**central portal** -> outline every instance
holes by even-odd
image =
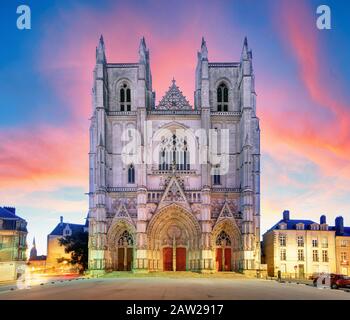
[[[149,249],[148,256],[150,270],[169,271],[177,271],[198,270],[200,265],[199,258],[199,249],[200,227],[193,214],[175,204],[173,204],[164,208],[155,215],[147,227]]]
[[[164,248],[163,249],[163,270],[166,271],[186,271],[186,248],[182,247],[177,248],[174,251],[172,247],[166,247]],[[174,257],[174,252],[176,253]]]

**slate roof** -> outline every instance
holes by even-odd
[[[304,220],[294,219],[286,220],[282,219],[266,232],[269,232],[273,230],[279,230],[279,224],[283,222],[287,224],[287,228],[283,230],[296,230],[296,225],[303,222],[305,230],[309,230],[311,225],[315,223],[317,223],[311,220]]]
[[[63,236],[63,231],[67,224],[69,227],[72,231],[72,233],[80,232],[84,231],[84,229],[85,225],[80,224],[76,224],[68,223],[62,222],[64,223],[58,223],[58,224],[49,235],[52,235]]]
[[[344,233],[340,234],[336,233],[336,235],[343,236],[350,236],[350,227],[344,227]],[[329,229],[335,231],[336,231],[336,227],[334,226],[330,226]]]
[[[20,220],[24,220],[24,219],[16,215],[15,212],[14,208],[2,207],[0,207],[0,218]]]
[[[2,228],[5,230],[14,230],[27,232],[26,223],[25,219],[24,219],[20,217],[15,214],[16,211],[15,208],[7,207],[0,207],[0,217],[3,221]],[[15,222],[19,220],[23,222],[19,224],[21,225],[17,225],[17,223]]]

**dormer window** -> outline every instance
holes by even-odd
[[[131,91],[128,85],[129,84],[123,83],[121,86],[119,94],[120,110],[121,111],[131,111]]]
[[[319,230],[319,225],[315,223],[313,225],[312,223],[310,227],[311,229],[312,230]]]
[[[281,230],[285,230],[287,227],[288,226],[284,223],[280,223],[279,225],[279,229]]]
[[[71,236],[72,232],[70,228],[68,227],[66,227],[63,231],[63,236],[67,237],[65,236]]]
[[[320,225],[320,230],[327,231],[328,229],[328,224],[324,224]]]
[[[217,90],[217,111],[221,112],[222,111],[227,112],[228,110],[228,88],[225,83],[221,83],[218,87]]]
[[[300,223],[296,224],[296,230],[304,230],[304,224],[303,223]]]

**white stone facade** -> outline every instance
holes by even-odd
[[[169,90],[157,105],[153,90],[148,50],[144,38],[140,43],[138,63],[110,63],[106,61],[104,43],[101,37],[96,53],[96,65],[94,71],[93,104],[90,131],[89,250],[89,269],[93,272],[104,272],[110,270],[131,270],[136,271],[161,270],[189,270],[206,272],[219,271],[253,271],[260,268],[260,137],[259,120],[256,116],[254,78],[251,53],[245,39],[240,62],[209,63],[206,44],[203,38],[198,58],[193,108],[188,102],[173,80]],[[212,156],[214,141],[218,142],[217,163]],[[133,147],[133,156],[127,146]]]

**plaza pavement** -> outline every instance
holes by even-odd
[[[20,289],[0,286],[0,300],[24,299],[29,300],[37,299],[52,300],[88,300],[92,299],[123,300],[235,300],[250,299],[255,300],[259,299],[268,300],[339,300],[350,300],[350,293],[343,290],[319,289],[305,284],[289,283],[278,283],[278,281],[247,278],[242,275],[222,274],[209,275],[176,273],[160,274],[149,274],[113,273],[100,278],[79,278],[66,280],[54,279],[47,279],[41,283],[37,282],[31,286],[24,286]]]

